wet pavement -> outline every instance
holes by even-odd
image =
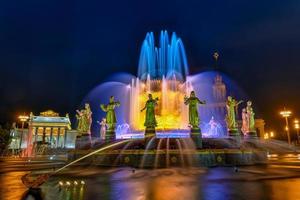
[[[93,166],[70,168],[57,175],[52,177],[42,186],[40,191],[33,191],[33,195],[40,194],[42,199],[69,200],[111,199],[134,200],[152,199],[155,200],[164,200],[223,199],[271,199],[286,200],[290,199],[295,200],[300,199],[300,173],[299,156],[296,154],[290,154],[280,155],[274,154],[269,156],[269,164],[243,167],[191,168],[179,168],[148,170],[143,169],[123,168],[97,168]],[[28,172],[24,171],[19,170],[3,172],[0,175],[0,196],[2,200],[21,199],[29,192],[22,183],[20,177]],[[49,172],[53,169],[49,169],[42,172]]]

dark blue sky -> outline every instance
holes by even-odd
[[[258,109],[269,125],[279,120],[278,110],[285,105],[297,113],[300,108],[300,92],[299,88],[300,70],[300,1],[280,0],[246,0],[238,1],[202,0],[182,1],[175,0],[145,1],[140,0],[134,1],[96,1],[29,0],[25,1],[0,1],[0,65],[1,69],[0,80],[0,121],[14,120],[18,112],[27,111],[33,111],[37,113],[46,109],[51,108],[62,113],[71,112],[78,106],[85,95],[95,86],[113,73],[122,71],[135,74],[138,61],[140,46],[147,31],[153,31],[157,33],[163,29],[176,32],[183,40],[187,53],[189,64],[192,72],[200,72],[208,69],[213,65],[212,54],[217,49],[220,53],[220,62],[221,70],[237,81],[253,100]]]

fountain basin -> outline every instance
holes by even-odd
[[[152,168],[175,167],[187,167],[185,166],[199,167],[231,166],[242,165],[252,165],[262,163],[267,160],[267,153],[263,151],[259,151],[235,149],[211,149],[189,150],[185,150],[181,151],[177,149],[171,150],[138,150],[132,149],[130,150],[114,150],[97,153],[79,162],[79,164],[83,164],[110,167],[117,167],[126,166],[135,167]],[[69,161],[77,159],[92,151],[87,150],[73,150],[68,153],[68,157]]]

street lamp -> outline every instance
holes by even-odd
[[[275,135],[273,131],[270,132],[270,136],[272,139]]]
[[[20,140],[20,151],[21,149],[22,141],[24,130],[24,126],[25,122],[27,122],[29,118],[29,116],[26,116],[25,114],[23,115],[18,116],[18,118],[22,124],[21,127],[22,130]]]
[[[297,135],[297,140],[299,144],[299,130],[300,128],[299,121],[300,120],[296,119],[294,121],[294,128],[296,129]]]
[[[267,140],[269,139],[269,133],[265,133],[264,135],[264,139]]]
[[[285,129],[287,133],[288,141],[289,146],[291,143],[291,141],[289,129],[288,116],[289,118],[292,112],[288,110],[287,111],[284,107],[284,110],[280,112],[280,115],[285,118],[286,125]]]

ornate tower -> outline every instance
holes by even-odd
[[[214,100],[217,102],[224,102],[226,99],[226,87],[222,80],[222,75],[221,77],[218,73],[214,79],[213,92],[213,93]]]
[[[225,102],[226,100],[226,87],[222,80],[222,77],[218,72],[216,76],[214,79],[213,91],[213,95],[215,102],[221,103],[219,102]],[[214,67],[217,72],[218,68],[218,60],[219,56],[218,52],[215,52],[213,55],[213,57],[215,61],[215,65]]]

